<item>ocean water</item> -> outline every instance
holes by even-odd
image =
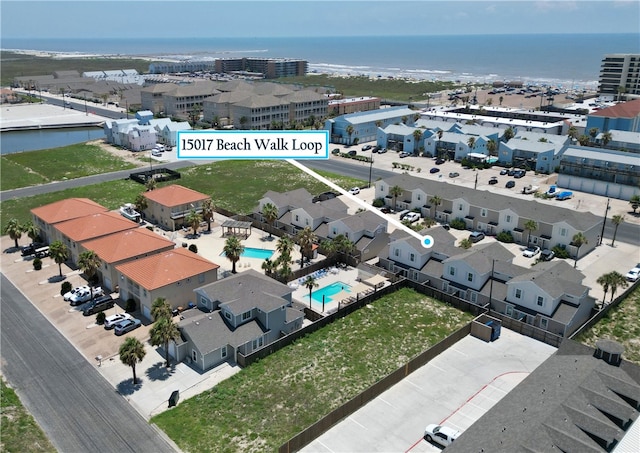
[[[326,73],[379,75],[432,80],[450,80],[490,82],[497,80],[518,80],[528,83],[549,83],[569,88],[596,89],[602,55],[609,53],[640,53],[638,34],[580,34],[572,35],[554,34],[549,35],[494,35],[359,37],[307,37],[273,38],[95,39],[2,39],[2,49],[40,50],[44,51],[131,56],[152,56],[177,60],[226,58],[239,56],[306,59],[311,71]]]

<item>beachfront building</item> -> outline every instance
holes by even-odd
[[[204,201],[210,198],[209,196],[177,184],[167,186],[142,193],[147,201],[147,207],[143,212],[144,217],[162,228],[174,231],[179,227],[185,226],[185,217],[191,212],[201,213]]]
[[[364,96],[361,97],[328,100],[328,113],[335,116],[358,112],[377,110],[380,109],[380,98],[368,96]]]
[[[603,219],[589,212],[570,210],[534,200],[515,198],[495,193],[402,174],[375,182],[375,198],[383,200],[385,205],[400,210],[405,209],[418,211],[425,217],[430,217],[442,223],[448,223],[455,219],[461,219],[468,230],[481,231],[488,235],[494,236],[505,231],[510,232],[516,243],[530,244],[549,249],[558,246],[566,249],[571,256],[583,257],[590,252],[598,245]],[[572,237],[579,232],[583,233],[588,242],[578,248],[572,244]],[[529,220],[535,221],[538,227],[535,231],[527,231],[525,226]],[[399,196],[394,197],[392,189],[396,185],[403,191]],[[439,204],[435,205],[433,201],[434,197],[439,197]]]
[[[595,140],[596,145],[603,148],[630,152],[640,154],[640,132],[633,132],[617,130],[609,130],[605,132],[600,132],[596,135]]]
[[[605,132],[611,130],[618,130],[632,132],[640,132],[640,99],[635,100],[622,103],[590,113],[587,117],[586,131],[590,131],[595,128],[598,132]]]
[[[190,306],[195,306],[194,290],[198,287],[217,281],[219,265],[210,261],[195,253],[183,248],[175,248],[168,251],[154,254],[116,266],[118,278],[119,296],[122,301],[133,299],[142,316],[151,321],[151,308],[154,301],[159,298],[165,299],[170,305],[172,309],[186,308]]]
[[[145,82],[145,78],[134,69],[123,69],[119,70],[95,71],[82,72],[82,77],[94,79],[98,81],[108,81],[117,82],[123,84],[130,84],[143,85]]]
[[[599,85],[598,92],[601,97],[608,97],[612,100],[631,99],[640,98],[640,54],[606,54],[602,60],[599,81]]]
[[[188,61],[170,62],[154,62],[149,65],[149,74],[161,74],[184,73],[211,71],[215,70],[215,62],[208,60],[205,61],[201,60],[194,60],[196,61],[186,60]]]
[[[185,360],[204,372],[225,361],[238,362],[238,354],[247,355],[272,343],[283,336],[302,328],[304,313],[291,307],[293,289],[254,270],[249,270],[215,282],[200,286],[194,290],[198,310],[183,311],[183,318],[177,326],[182,337],[170,345],[169,352],[176,361]]]
[[[634,195],[640,194],[640,159],[636,153],[589,147],[575,146],[568,146],[559,159],[558,186],[583,192],[596,194],[619,199],[628,200]]]
[[[368,142],[378,140],[378,128],[384,128],[390,125],[403,123],[412,125],[419,117],[418,112],[405,106],[401,106],[371,111],[354,113],[329,119],[325,121],[325,129],[329,131],[331,143],[350,144],[354,144]]]
[[[54,234],[55,225],[59,223],[85,216],[100,213],[109,212],[107,208],[87,198],[69,198],[31,209],[32,223],[40,229],[39,235],[43,242],[50,243],[58,238]]]
[[[515,136],[507,142],[499,142],[498,162],[504,165],[508,165],[547,174],[554,172],[559,163],[560,156],[562,152],[570,143],[570,138],[567,136],[515,130]]]
[[[247,58],[234,58],[216,59],[214,63],[214,70],[218,73],[243,74],[250,74],[257,75],[266,79],[270,79],[283,77],[306,76],[308,69],[308,62],[303,60],[280,58],[260,58],[251,57]]]

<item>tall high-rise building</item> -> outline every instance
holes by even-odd
[[[624,99],[634,99],[640,97],[640,54],[606,54],[603,59],[601,66],[599,82],[599,95],[612,96],[617,100],[619,95]]]

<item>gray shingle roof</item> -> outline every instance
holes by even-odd
[[[509,283],[514,283],[522,281],[529,281],[533,282],[540,288],[555,298],[562,297],[565,293],[581,297],[589,288],[581,284],[584,278],[583,274],[564,261],[556,260],[558,261],[542,262],[535,265],[530,272],[522,274],[513,278]]]

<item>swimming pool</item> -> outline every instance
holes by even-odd
[[[313,291],[312,294],[312,299],[316,302],[322,303],[323,299],[323,296],[325,296],[325,303],[331,302],[332,300],[331,296],[333,296],[337,294],[343,290],[350,293],[351,286],[343,282],[336,282],[331,284]]]
[[[249,247],[245,247],[241,257],[247,258],[266,259],[271,258],[275,251],[274,250],[255,248]],[[225,252],[221,252],[220,256],[225,256]]]

